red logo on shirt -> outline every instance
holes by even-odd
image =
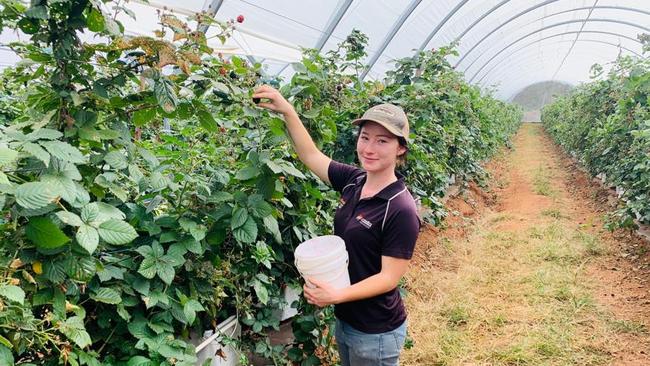
[[[356,219],[360,224],[368,229],[369,229],[372,227],[372,223],[364,218],[360,213],[356,218]]]

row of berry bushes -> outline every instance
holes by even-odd
[[[451,50],[431,51],[400,61],[385,83],[360,80],[367,38],[355,31],[338,48],[323,55],[307,50],[292,79],[284,82],[265,75],[262,66],[237,57],[223,58],[208,47],[205,34],[191,29],[169,12],[160,13],[161,28],[151,37],[126,37],[114,13],[131,14],[121,3],[77,0],[65,2],[35,1],[28,7],[17,1],[4,1],[0,7],[0,30],[17,29],[32,37],[29,42],[10,45],[24,59],[0,77],[0,364],[143,365],[193,365],[197,358],[190,338],[235,313],[244,329],[236,347],[284,363],[293,362],[310,365],[334,363],[329,308],[319,312],[300,300],[296,305],[301,313],[293,320],[294,344],[272,346],[265,334],[279,326],[278,310],[283,304],[283,288],[299,285],[299,276],[292,265],[292,250],[304,239],[330,232],[337,195],[296,161],[281,118],[255,106],[251,98],[253,86],[267,82],[278,86],[291,101],[323,150],[340,160],[354,162],[354,132],[349,122],[370,106],[387,100],[404,106],[411,118],[415,140],[406,169],[415,192],[432,209],[431,222],[443,214],[437,202],[452,174],[464,180],[480,177],[480,163],[506,142],[519,123],[520,111],[466,84],[443,58]],[[220,22],[198,13],[193,19],[219,29],[224,40],[231,34],[235,21]],[[81,42],[80,33],[101,35],[98,43]]]
[[[578,87],[569,95],[544,108],[541,120],[554,139],[579,161],[592,174],[605,179],[609,185],[618,187],[622,200],[621,207],[614,214],[610,223],[611,227],[621,226],[630,227],[635,226],[637,222],[650,223],[650,159],[648,153],[650,149],[650,62],[646,59],[639,59],[631,57],[621,57],[613,64],[609,73],[603,77]],[[592,70],[598,75],[602,74],[602,68],[598,65]]]

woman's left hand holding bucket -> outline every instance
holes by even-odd
[[[308,278],[308,282],[314,287],[310,287],[307,283],[303,287],[304,295],[308,303],[321,307],[340,303],[342,291],[343,290],[335,288],[331,285],[329,283],[318,280],[312,278]]]

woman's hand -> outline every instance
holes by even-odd
[[[293,105],[286,100],[277,89],[267,85],[262,85],[254,90],[253,98],[263,98],[269,101],[265,102],[261,102],[257,104],[258,106],[269,109],[276,112],[286,115],[293,113],[296,113]]]
[[[329,305],[340,303],[341,294],[341,290],[335,288],[328,283],[311,278],[307,281],[316,287],[309,287],[306,283],[303,287],[304,295],[308,303],[313,304],[319,307],[323,307]]]

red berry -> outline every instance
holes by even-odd
[[[238,23],[243,23],[245,18],[244,17],[243,15],[238,15],[236,19]]]
[[[219,73],[223,76],[226,75],[227,71],[226,68],[222,67],[219,69]]]

